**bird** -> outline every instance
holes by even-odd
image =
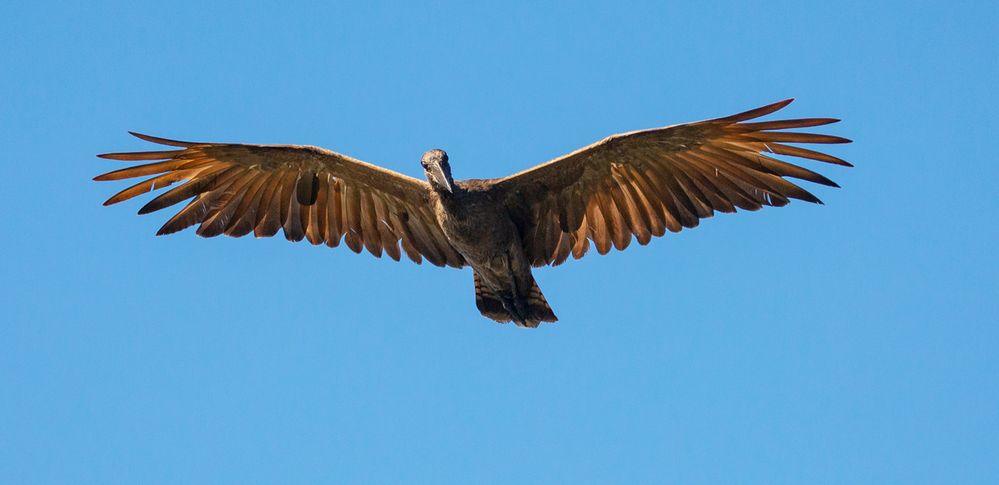
[[[104,159],[143,163],[100,174],[93,180],[106,181],[148,177],[108,198],[106,206],[179,183],[148,201],[137,213],[147,214],[187,201],[156,233],[163,236],[197,225],[198,236],[271,237],[282,231],[286,239],[337,248],[341,243],[354,252],[408,260],[455,268],[472,267],[476,308],[488,319],[530,328],[558,320],[532,274],[532,268],[558,265],[596,251],[600,255],[627,248],[633,239],[644,246],[653,238],[698,226],[700,220],[721,213],[786,205],[793,199],[822,205],[817,197],[798,185],[801,180],[831,187],[840,186],[819,173],[777,157],[791,157],[851,167],[844,159],[796,145],[850,143],[844,137],[787,130],[827,125],[841,120],[833,118],[758,120],[791,104],[792,98],[725,117],[617,134],[504,178],[454,180],[448,153],[437,148],[426,151],[421,158],[425,181],[322,148],[302,145],[266,145],[177,141],[129,131],[134,137],[169,148],[152,151],[97,154]]]

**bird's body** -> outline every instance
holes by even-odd
[[[434,214],[444,233],[453,246],[474,267],[476,263],[490,259],[496,253],[496,249],[511,244],[517,239],[516,230],[504,206],[504,202],[493,189],[491,181],[470,180],[456,182],[453,193],[439,193],[431,190],[430,199]]]
[[[452,192],[435,191],[430,195],[436,218],[452,246],[458,251],[473,270],[477,306],[483,314],[500,321],[513,321],[522,326],[535,326],[541,321],[556,321],[554,314],[541,294],[531,272],[531,265],[523,250],[523,240],[509,210],[503,193],[492,180],[470,180],[456,182]]]
[[[817,198],[786,178],[795,178],[831,186],[837,185],[818,173],[765,154],[770,153],[850,166],[840,158],[785,143],[848,143],[841,137],[779,130],[825,125],[839,120],[823,118],[746,122],[784,108],[788,100],[727,117],[616,135],[520,173],[500,179],[453,181],[447,154],[439,149],[428,150],[421,159],[426,183],[319,147],[185,142],[135,134],[138,138],[180,149],[161,151],[104,154],[101,158],[151,162],[99,175],[95,181],[152,176],[110,197],[106,206],[182,181],[182,185],[162,193],[139,210],[141,215],[190,199],[189,203],[162,226],[158,234],[169,234],[199,223],[198,236],[272,236],[282,230],[288,240],[347,247],[399,260],[403,254],[417,264],[426,259],[436,266],[472,267],[477,308],[493,320],[530,327],[557,320],[531,273],[531,267],[558,264],[583,257],[593,245],[599,254],[625,249],[633,238],[645,245],[654,237],[692,227],[715,213],[786,205],[791,198],[820,203]]]

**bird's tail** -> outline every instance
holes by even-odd
[[[531,278],[532,288],[526,297],[519,297],[515,300],[511,298],[505,298],[486,286],[477,272],[473,273],[476,301],[476,305],[482,315],[501,323],[513,321],[519,326],[535,328],[542,322],[554,322],[558,320],[546,300],[536,282]]]

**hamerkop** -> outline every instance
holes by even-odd
[[[151,200],[138,211],[144,215],[190,199],[156,234],[170,234],[199,223],[198,236],[272,236],[283,229],[286,239],[336,247],[342,242],[357,254],[364,248],[376,257],[386,254],[397,261],[404,255],[418,264],[424,259],[437,266],[472,267],[476,305],[484,317],[528,327],[557,320],[531,273],[531,266],[558,265],[570,258],[580,259],[593,245],[599,254],[627,248],[633,236],[643,246],[653,237],[698,226],[699,219],[738,208],[753,211],[765,206],[785,206],[791,198],[819,204],[821,200],[786,178],[793,178],[835,187],[835,183],[820,174],[765,154],[775,154],[851,166],[839,158],[786,143],[849,143],[839,136],[783,131],[835,123],[836,119],[816,118],[747,122],[787,107],[790,99],[727,117],[615,135],[504,179],[454,181],[447,153],[437,148],[421,156],[426,182],[325,149],[309,146],[184,142],[131,133],[142,140],[179,148],[162,151],[99,154],[106,159],[152,162],[106,173],[95,178],[100,181],[152,176],[110,197],[105,206],[178,182],[185,182]]]

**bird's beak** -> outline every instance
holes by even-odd
[[[434,164],[428,171],[429,175],[441,186],[449,193],[454,193],[451,185],[443,170],[439,164]]]

